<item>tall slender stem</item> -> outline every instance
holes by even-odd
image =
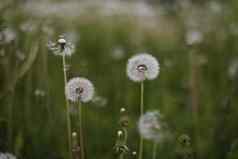
[[[144,113],[144,82],[141,82],[141,88],[140,93],[141,91],[140,98],[140,115],[142,116]],[[143,146],[144,142],[142,136],[140,136],[140,140],[139,153],[139,159],[143,159]]]
[[[82,114],[83,114],[82,110],[82,106],[80,102],[79,103],[78,107],[79,113],[79,129],[80,141],[80,145],[81,159],[84,159],[85,157],[84,151],[84,147],[83,132],[83,120],[82,122],[83,118]]]
[[[190,57],[190,63],[191,67],[190,74],[190,90],[191,98],[192,114],[194,129],[193,127],[193,132],[195,140],[194,142],[196,151],[196,155],[199,159],[200,152],[199,145],[200,140],[199,123],[199,113],[198,115],[199,109],[199,66],[197,60],[197,53],[195,49],[195,48],[191,50],[189,55]]]
[[[14,91],[11,91],[10,94],[9,100],[10,98],[8,105],[9,110],[7,111],[9,111],[8,114],[8,119],[9,117],[8,122],[8,146],[11,151],[13,148],[12,144],[13,146],[13,105]]]
[[[122,129],[124,133],[124,144],[126,145],[127,144],[128,134],[127,129],[126,128],[122,128]]]
[[[69,102],[66,97],[65,95],[66,111],[67,125],[68,141],[68,147],[69,159],[73,159],[72,154],[72,147],[71,132],[71,124],[70,113],[69,106]],[[63,52],[62,57],[63,66],[64,78],[64,84],[66,87],[67,81],[66,62],[65,55]]]
[[[119,157],[119,159],[124,159],[124,154],[120,154]]]
[[[155,141],[153,144],[153,155],[152,159],[156,159],[157,151],[157,143]]]

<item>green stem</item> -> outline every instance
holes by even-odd
[[[144,113],[144,84],[145,83],[141,82],[141,87],[140,102],[140,115],[141,117]],[[139,159],[143,159],[143,148],[144,142],[142,136],[140,136],[140,140],[139,153]]]
[[[152,159],[156,159],[157,151],[157,143],[155,141],[153,144],[153,155]]]
[[[124,159],[124,154],[120,154],[122,155],[119,155],[119,159]]]
[[[9,110],[8,114],[9,112],[8,116],[9,114],[8,119],[9,117],[8,122],[8,145],[10,150],[14,149],[13,148],[13,104],[14,92],[12,91],[9,98],[10,99],[8,105]]]
[[[124,144],[126,145],[127,144],[128,134],[127,129],[125,128],[123,128],[124,136]]]
[[[68,147],[69,159],[73,159],[72,154],[72,148],[71,133],[72,135],[71,130],[71,124],[70,113],[69,106],[69,102],[66,97],[65,95],[66,111],[67,125],[68,141]],[[62,60],[63,64],[64,80],[64,84],[66,87],[67,83],[67,77],[66,66],[66,62],[65,55],[63,52],[62,58],[63,56]]]
[[[80,133],[79,131],[80,139],[80,148],[81,154],[80,152],[81,156],[81,159],[84,159],[85,157],[84,151],[84,147],[83,132],[83,120],[82,122],[83,118],[82,114],[83,114],[82,110],[82,106],[80,102],[79,103],[79,109],[78,107],[79,113],[79,129]]]

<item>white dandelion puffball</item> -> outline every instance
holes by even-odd
[[[91,100],[92,100],[94,93],[94,87],[92,83],[87,79],[86,78],[76,77],[77,78],[72,78],[67,84],[65,90],[67,99],[73,102],[75,102],[80,101],[85,103],[90,101]]]
[[[139,132],[142,137],[146,139],[151,140],[158,142],[164,139],[168,132],[167,128],[166,123],[163,122],[162,119],[163,118],[161,114],[157,111],[150,111],[152,112],[148,112],[141,116],[139,120],[138,125]]]
[[[0,159],[16,159],[16,156],[12,155],[14,154],[6,153],[0,153]]]
[[[134,56],[128,60],[127,69],[127,74],[130,80],[137,82],[141,82],[147,79],[148,80],[152,80],[156,78],[159,75],[160,69],[159,63],[156,58],[149,54],[143,53]]]

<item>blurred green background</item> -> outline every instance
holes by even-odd
[[[159,60],[161,67],[161,74],[156,80],[145,82],[145,104],[146,110],[158,110],[165,115],[168,123],[174,135],[174,140],[169,143],[159,145],[158,152],[158,158],[179,158],[177,154],[178,144],[176,138],[185,133],[191,137],[191,147],[194,152],[194,158],[225,159],[238,159],[238,58],[238,0],[192,0],[144,0],[139,1],[133,0],[100,0],[83,0],[79,1],[51,0],[0,0],[0,152],[11,152],[19,158],[30,159],[56,159],[67,158],[67,137],[64,98],[64,86],[61,56],[54,56],[47,46],[49,41],[56,41],[59,35],[63,35],[75,45],[76,53],[66,59],[69,66],[68,77],[82,76],[88,78],[94,83],[96,90],[96,96],[92,102],[84,105],[84,119],[86,151],[87,158],[109,159],[114,158],[113,151],[118,127],[119,111],[121,107],[126,107],[129,118],[129,137],[128,146],[133,152],[138,150],[139,137],[136,124],[139,116],[140,88],[138,83],[134,83],[127,78],[126,71],[126,66],[128,58],[137,53],[144,52],[150,53]],[[146,141],[145,158],[151,158],[151,141]],[[72,117],[77,113],[73,104],[71,107]],[[72,125],[77,125],[75,119]]]

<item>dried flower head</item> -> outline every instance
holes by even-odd
[[[165,139],[169,134],[166,123],[162,121],[162,115],[157,111],[152,111],[146,113],[140,117],[138,125],[140,135],[144,138],[147,139],[152,140],[158,142],[159,142]]]
[[[159,63],[158,62],[156,58],[149,54],[143,53],[134,56],[128,60],[127,69],[127,74],[129,78],[133,81],[137,82],[141,82],[147,79],[147,80],[151,80],[155,79],[158,75],[160,71]]]
[[[73,102],[75,102],[80,101],[85,103],[90,101],[91,100],[92,100],[94,93],[94,87],[92,83],[87,79],[86,78],[76,77],[77,78],[73,78],[67,83],[65,91],[66,91],[66,95],[67,99]]]
[[[67,41],[64,37],[65,36],[60,36],[56,43],[52,42],[49,42],[48,45],[49,49],[56,55],[60,55],[60,56],[64,55],[67,56],[71,56],[75,51],[75,49],[74,45]]]

